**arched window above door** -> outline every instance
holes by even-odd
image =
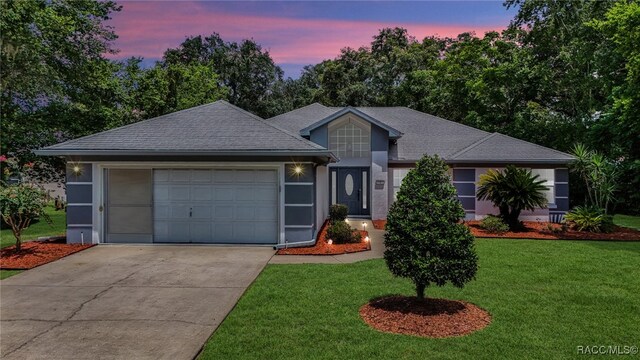
[[[370,138],[370,127],[357,120],[350,118],[343,120],[339,120],[329,126],[329,149],[341,159],[350,158],[369,158],[371,149]]]

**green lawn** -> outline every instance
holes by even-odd
[[[41,220],[27,228],[23,233],[22,237],[23,241],[33,240],[43,236],[50,236],[61,235],[66,232],[66,213],[63,211],[56,211],[53,206],[48,206],[45,211],[49,214],[53,223],[51,226],[46,221]],[[0,230],[0,249],[15,244],[15,239],[10,229],[8,228]]]
[[[564,358],[577,357],[577,345],[640,345],[640,328],[636,320],[640,311],[640,243],[551,241],[481,239],[476,242],[481,265],[476,280],[463,289],[450,287],[426,289],[428,296],[468,300],[486,309],[492,314],[493,322],[488,328],[465,337],[444,339],[429,339],[381,333],[370,328],[359,319],[358,308],[370,299],[387,294],[414,294],[410,281],[391,277],[382,259],[350,264],[268,265],[205,346],[200,359],[429,359]]]
[[[0,270],[0,280],[7,278],[22,272],[24,270]]]
[[[640,231],[640,216],[635,216],[627,215],[618,214],[614,215],[614,222],[616,225],[625,227],[639,229]]]

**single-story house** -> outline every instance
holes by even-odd
[[[424,154],[437,154],[449,164],[453,181],[468,219],[479,219],[497,210],[489,203],[475,198],[477,178],[489,169],[502,167],[509,164],[530,168],[547,182],[549,207],[521,214],[524,220],[552,220],[568,210],[568,163],[574,159],[568,154],[497,133],[490,133],[404,107],[327,107],[317,103],[268,119],[263,119],[224,101],[217,101],[36,150],[38,155],[63,156],[67,158],[67,242],[103,243],[189,243],[266,244],[276,246],[312,244],[331,204],[340,203],[348,205],[350,217],[384,219],[404,176]]]

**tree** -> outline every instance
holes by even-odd
[[[46,205],[46,194],[40,189],[32,185],[22,183],[15,185],[3,186],[0,190],[0,213],[4,222],[9,225],[16,240],[16,251],[21,251],[21,237],[23,230],[29,227],[33,220],[41,218],[51,224],[51,220],[44,210]]]
[[[538,207],[547,207],[547,201],[544,192],[549,189],[544,185],[545,180],[538,180],[539,175],[533,175],[530,170],[509,165],[504,171],[495,170],[491,169],[486,173],[480,176],[477,192],[477,198],[480,200],[490,200],[500,210],[500,215],[507,224],[511,230],[516,230],[521,227],[519,217],[522,210],[533,210]]]
[[[268,105],[273,101],[273,89],[282,82],[283,72],[281,68],[275,64],[269,53],[253,40],[247,39],[240,42],[225,42],[216,32],[207,37],[197,36],[186,39],[181,45],[174,49],[168,49],[164,55],[163,62],[165,66],[181,63],[187,65],[197,63],[211,67],[213,72],[219,76],[218,80],[220,84],[228,89],[228,101],[233,104],[263,117],[276,115]]]
[[[118,90],[114,75],[118,65],[105,58],[105,54],[114,53],[110,43],[117,38],[112,28],[105,24],[113,12],[118,12],[122,8],[112,1],[82,0],[25,0],[23,1],[0,1],[0,94],[1,131],[1,154],[17,158],[21,165],[36,160],[33,149],[78,136],[101,130],[116,117],[120,115],[117,109]],[[43,160],[59,166],[61,162],[56,159]]]
[[[423,299],[427,287],[433,284],[442,286],[449,282],[457,287],[463,287],[465,283],[473,279],[477,270],[477,257],[474,247],[474,238],[467,227],[459,221],[464,217],[464,211],[456,195],[456,191],[450,181],[445,162],[436,156],[426,156],[416,163],[416,167],[407,174],[397,195],[397,200],[392,204],[387,217],[384,258],[390,271],[396,276],[409,278],[415,283],[417,298]]]

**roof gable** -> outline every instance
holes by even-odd
[[[306,137],[310,136],[311,131],[331,122],[347,114],[352,114],[357,116],[389,132],[389,138],[394,139],[400,138],[403,133],[385,123],[355,108],[351,107],[346,107],[300,130],[300,134]]]

